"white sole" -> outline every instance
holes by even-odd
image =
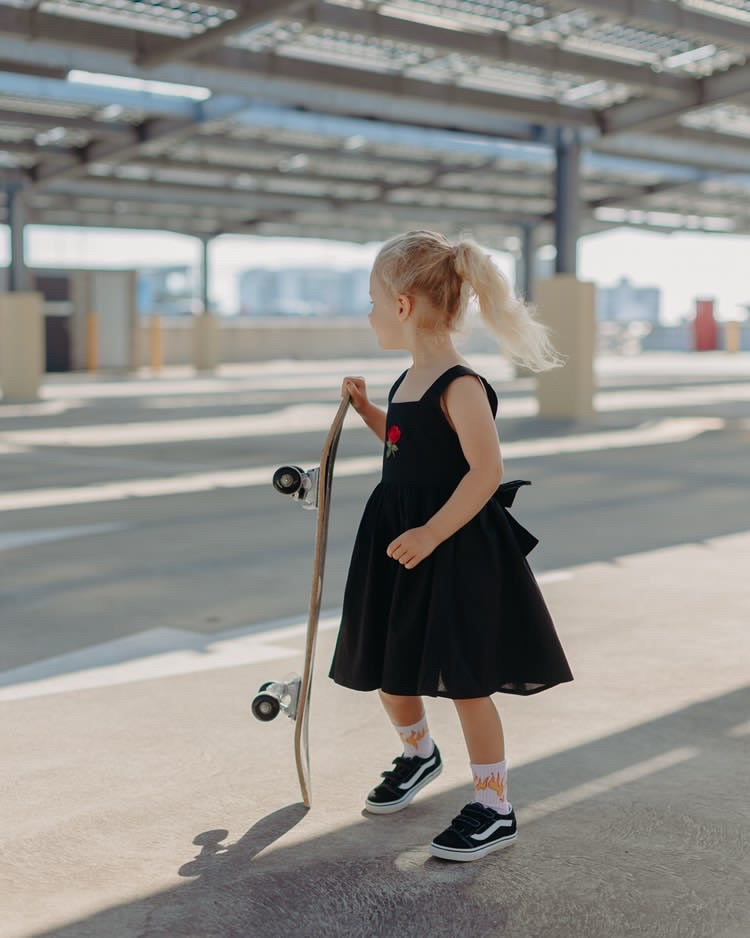
[[[379,814],[387,814],[396,813],[408,806],[408,805],[418,792],[441,774],[443,767],[442,762],[432,773],[426,776],[403,796],[403,798],[396,802],[392,802],[384,805],[372,803],[368,800],[365,801],[365,809],[368,813]]]
[[[518,835],[517,832],[511,836],[490,844],[476,847],[472,850],[466,850],[442,847],[433,843],[430,844],[429,848],[431,855],[442,859],[463,862],[467,862],[479,859],[497,850],[499,850],[511,845],[517,840]]]

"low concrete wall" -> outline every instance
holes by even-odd
[[[280,358],[329,359],[383,355],[368,321],[341,319],[236,319],[226,318],[220,320],[219,362],[225,364],[242,363]],[[170,318],[162,317],[162,352],[164,365],[190,365],[193,360],[193,321],[189,318]],[[474,329],[460,343],[463,351],[487,351],[498,350],[494,340],[480,329]],[[143,318],[140,327],[140,362],[143,367],[150,365],[149,344],[149,320]]]

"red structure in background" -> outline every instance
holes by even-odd
[[[693,325],[694,351],[705,351],[716,350],[718,346],[719,334],[718,326],[714,317],[714,300],[698,299],[696,303],[696,313]]]

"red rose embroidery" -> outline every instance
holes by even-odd
[[[398,450],[397,444],[401,437],[401,432],[399,427],[395,425],[392,425],[387,432],[386,449],[386,458],[395,455]]]

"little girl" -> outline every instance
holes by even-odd
[[[401,810],[442,771],[441,755],[429,732],[421,695],[449,697],[454,701],[468,750],[474,783],[474,798],[430,844],[431,854],[449,860],[475,860],[516,840],[516,820],[508,796],[502,723],[490,695],[499,692],[528,695],[573,679],[540,590],[524,557],[538,541],[506,511],[520,482],[501,485],[503,466],[495,420],[498,398],[487,382],[469,368],[453,346],[452,334],[460,325],[472,293],[477,297],[482,318],[514,359],[538,371],[561,364],[543,327],[510,292],[506,281],[483,250],[469,239],[452,246],[441,234],[419,230],[396,236],[381,248],[370,276],[371,324],[383,349],[408,349],[414,364],[391,387],[387,413],[369,401],[364,378],[345,377],[343,389],[366,424],[385,445],[382,478],[366,505],[354,547],[344,598],[342,621],[330,674],[338,684],[361,691],[379,690],[380,699],[403,744],[403,750],[366,798],[366,810],[379,815]]]

